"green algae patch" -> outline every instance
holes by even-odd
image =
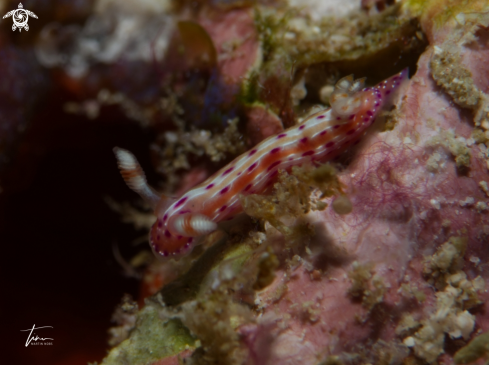
[[[177,306],[162,308],[160,314],[166,318],[178,318],[198,341],[198,347],[189,360],[191,364],[242,364],[247,355],[246,348],[241,341],[241,337],[236,329],[240,325],[253,322],[253,314],[248,305],[242,303],[241,294],[235,295],[235,293],[250,294],[249,288],[255,280],[257,270],[254,263],[250,259],[253,253],[252,247],[247,243],[238,244],[229,238],[229,249],[222,253],[221,259],[204,277],[199,287],[199,292],[192,298]]]
[[[240,275],[241,270],[245,264],[250,258],[253,253],[252,247],[247,244],[237,244],[224,254],[221,261],[214,266],[205,276],[200,286],[199,295],[200,296],[204,295],[212,286],[225,280],[234,278]]]
[[[217,270],[223,263],[227,262],[231,263],[232,269],[238,271],[247,261],[250,257],[253,252],[253,250],[251,246],[247,244],[243,243],[244,244],[238,244],[234,246],[227,252],[223,258],[223,261],[216,266]]]
[[[260,36],[260,39],[264,60],[267,61],[273,57],[273,53],[280,52],[281,50],[281,41],[283,37],[283,32],[287,29],[287,25],[292,16],[292,11],[278,11],[274,8],[270,8],[264,7],[260,8],[256,7],[254,17],[255,26]]]
[[[217,238],[213,245],[206,250],[185,274],[163,287],[160,291],[163,302],[168,306],[177,306],[187,301],[195,299],[201,289],[204,280],[210,271],[220,264],[226,257],[230,251],[234,251],[238,246],[234,244],[226,234],[223,237]]]
[[[195,340],[187,329],[179,319],[161,320],[158,314],[158,310],[153,305],[149,304],[139,312],[137,326],[131,333],[129,337],[118,346],[112,349],[107,357],[103,360],[102,365],[113,365],[124,364],[133,365],[144,364],[178,354],[185,350],[194,346]]]
[[[487,2],[483,0],[409,0],[404,2],[403,7],[411,12],[415,16],[421,16],[423,24],[426,21],[432,22],[438,29],[444,25],[449,21],[455,18],[459,13],[468,13],[485,11],[484,10],[487,6]]]
[[[489,332],[480,335],[473,339],[469,344],[462,348],[455,354],[454,358],[455,364],[466,364],[474,362],[482,357],[486,357],[489,351]]]
[[[278,267],[280,263],[277,257],[273,252],[270,246],[267,248],[267,252],[263,253],[258,262],[258,273],[256,281],[253,286],[253,290],[260,290],[266,287],[272,283],[275,278],[275,272]]]
[[[259,101],[260,92],[259,83],[259,73],[255,71],[251,71],[248,77],[244,79],[241,85],[240,93],[238,95],[236,99],[244,105],[250,106]]]
[[[404,13],[400,5],[394,5],[381,13],[369,16],[361,12],[354,12],[348,16],[339,18],[333,17],[325,17],[317,22],[298,17],[289,20],[287,32],[283,39],[283,45],[288,54],[296,61],[299,68],[318,63],[357,60],[363,57],[372,56],[388,49],[397,48],[402,49],[415,48],[424,41],[416,37],[416,32],[420,30],[416,20]]]

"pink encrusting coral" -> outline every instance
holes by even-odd
[[[275,181],[279,169],[287,170],[294,166],[317,161],[329,161],[350,147],[358,143],[368,127],[374,123],[376,117],[388,104],[393,94],[407,77],[407,69],[373,87],[364,88],[364,79],[354,81],[351,76],[343,78],[338,82],[331,98],[332,107],[315,114],[299,125],[267,139],[220,170],[214,175],[185,194],[177,200],[162,196],[156,207],[155,214],[157,218],[150,235],[150,243],[154,251],[163,256],[174,256],[188,253],[195,243],[194,238],[207,234],[217,229],[219,222],[231,219],[243,211],[238,196],[264,192]],[[133,156],[127,151],[115,149],[122,173],[129,186],[146,198],[150,195],[148,187],[141,186],[144,180],[142,173]],[[149,200],[156,200],[152,195]]]

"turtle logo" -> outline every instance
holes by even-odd
[[[19,2],[18,9],[10,11],[5,16],[4,14],[3,19],[12,16],[14,24],[13,23],[12,30],[14,31],[18,28],[20,33],[23,27],[27,32],[29,30],[28,23],[27,25],[28,19],[28,17],[31,16],[37,19],[38,17],[32,12],[28,10],[23,9],[23,5]]]

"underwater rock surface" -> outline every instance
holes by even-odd
[[[227,234],[212,233],[187,257],[177,262],[152,262],[144,274],[140,304],[128,300],[119,307],[127,313],[118,317],[118,339],[103,364],[179,364],[254,364],[467,363],[487,355],[485,336],[471,343],[489,329],[486,286],[489,236],[489,66],[486,61],[489,51],[489,9],[484,2],[426,2],[406,1],[393,5],[385,1],[386,12],[396,13],[400,24],[417,23],[421,28],[406,36],[406,48],[423,38],[428,43],[412,70],[412,76],[394,107],[373,125],[356,150],[334,162],[343,194],[323,194],[311,189],[318,174],[305,168],[281,175],[272,194],[241,199],[246,213],[253,218],[231,228]],[[257,85],[269,92],[265,95],[248,80],[240,99],[223,102],[229,117],[234,113],[233,102],[242,104],[246,130],[245,135],[252,145],[288,124],[284,120],[293,109],[296,116],[317,102],[308,92],[319,89],[306,73],[319,64],[326,69],[343,56],[361,70],[365,63],[392,51],[388,37],[382,45],[374,45],[357,58],[351,53],[330,56],[325,49],[319,57],[305,57],[292,83],[284,81],[288,64],[277,60],[286,56],[292,35],[284,44],[273,37],[281,29],[264,10],[260,19],[267,19],[268,34],[261,33],[262,64],[256,62],[256,43],[246,41],[242,49],[251,55],[236,63],[218,62],[211,72],[223,79],[255,70]],[[182,164],[188,171],[181,180],[188,187],[191,175],[203,181],[207,164],[191,164],[191,159]],[[196,142],[196,132],[182,129],[164,138],[177,146],[183,135]],[[280,108],[269,94],[284,88],[290,93]],[[241,29],[249,28],[250,14],[245,11],[223,17],[245,22]],[[222,56],[222,41],[216,43],[212,23],[201,21]],[[215,128],[214,136],[237,138],[236,130],[227,133]],[[402,56],[381,59],[386,63],[397,63]],[[173,151],[161,149],[158,156],[172,156]],[[234,155],[240,151],[226,147],[219,150]],[[217,152],[200,152],[200,156],[217,156]],[[228,90],[219,83],[213,91]],[[336,35],[334,42],[349,42]],[[185,89],[187,78],[177,84]],[[313,30],[311,44],[318,41]],[[293,24],[302,24],[299,14]],[[310,30],[302,29],[302,37]]]

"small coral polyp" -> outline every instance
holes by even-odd
[[[243,211],[238,196],[263,193],[276,180],[279,170],[289,170],[294,166],[310,163],[330,161],[344,151],[359,142],[380,112],[390,101],[392,94],[409,75],[407,69],[373,87],[364,88],[364,79],[354,80],[351,75],[338,81],[332,96],[331,107],[311,116],[303,122],[277,135],[267,138],[248,152],[238,157],[205,181],[192,189],[178,199],[165,196],[158,196],[147,184],[144,174],[135,157],[128,151],[118,148],[114,149],[122,175],[128,186],[153,205],[157,219],[151,230],[150,243],[155,253],[164,257],[172,257],[177,259],[190,252],[200,237],[218,229],[220,222],[231,220]]]

